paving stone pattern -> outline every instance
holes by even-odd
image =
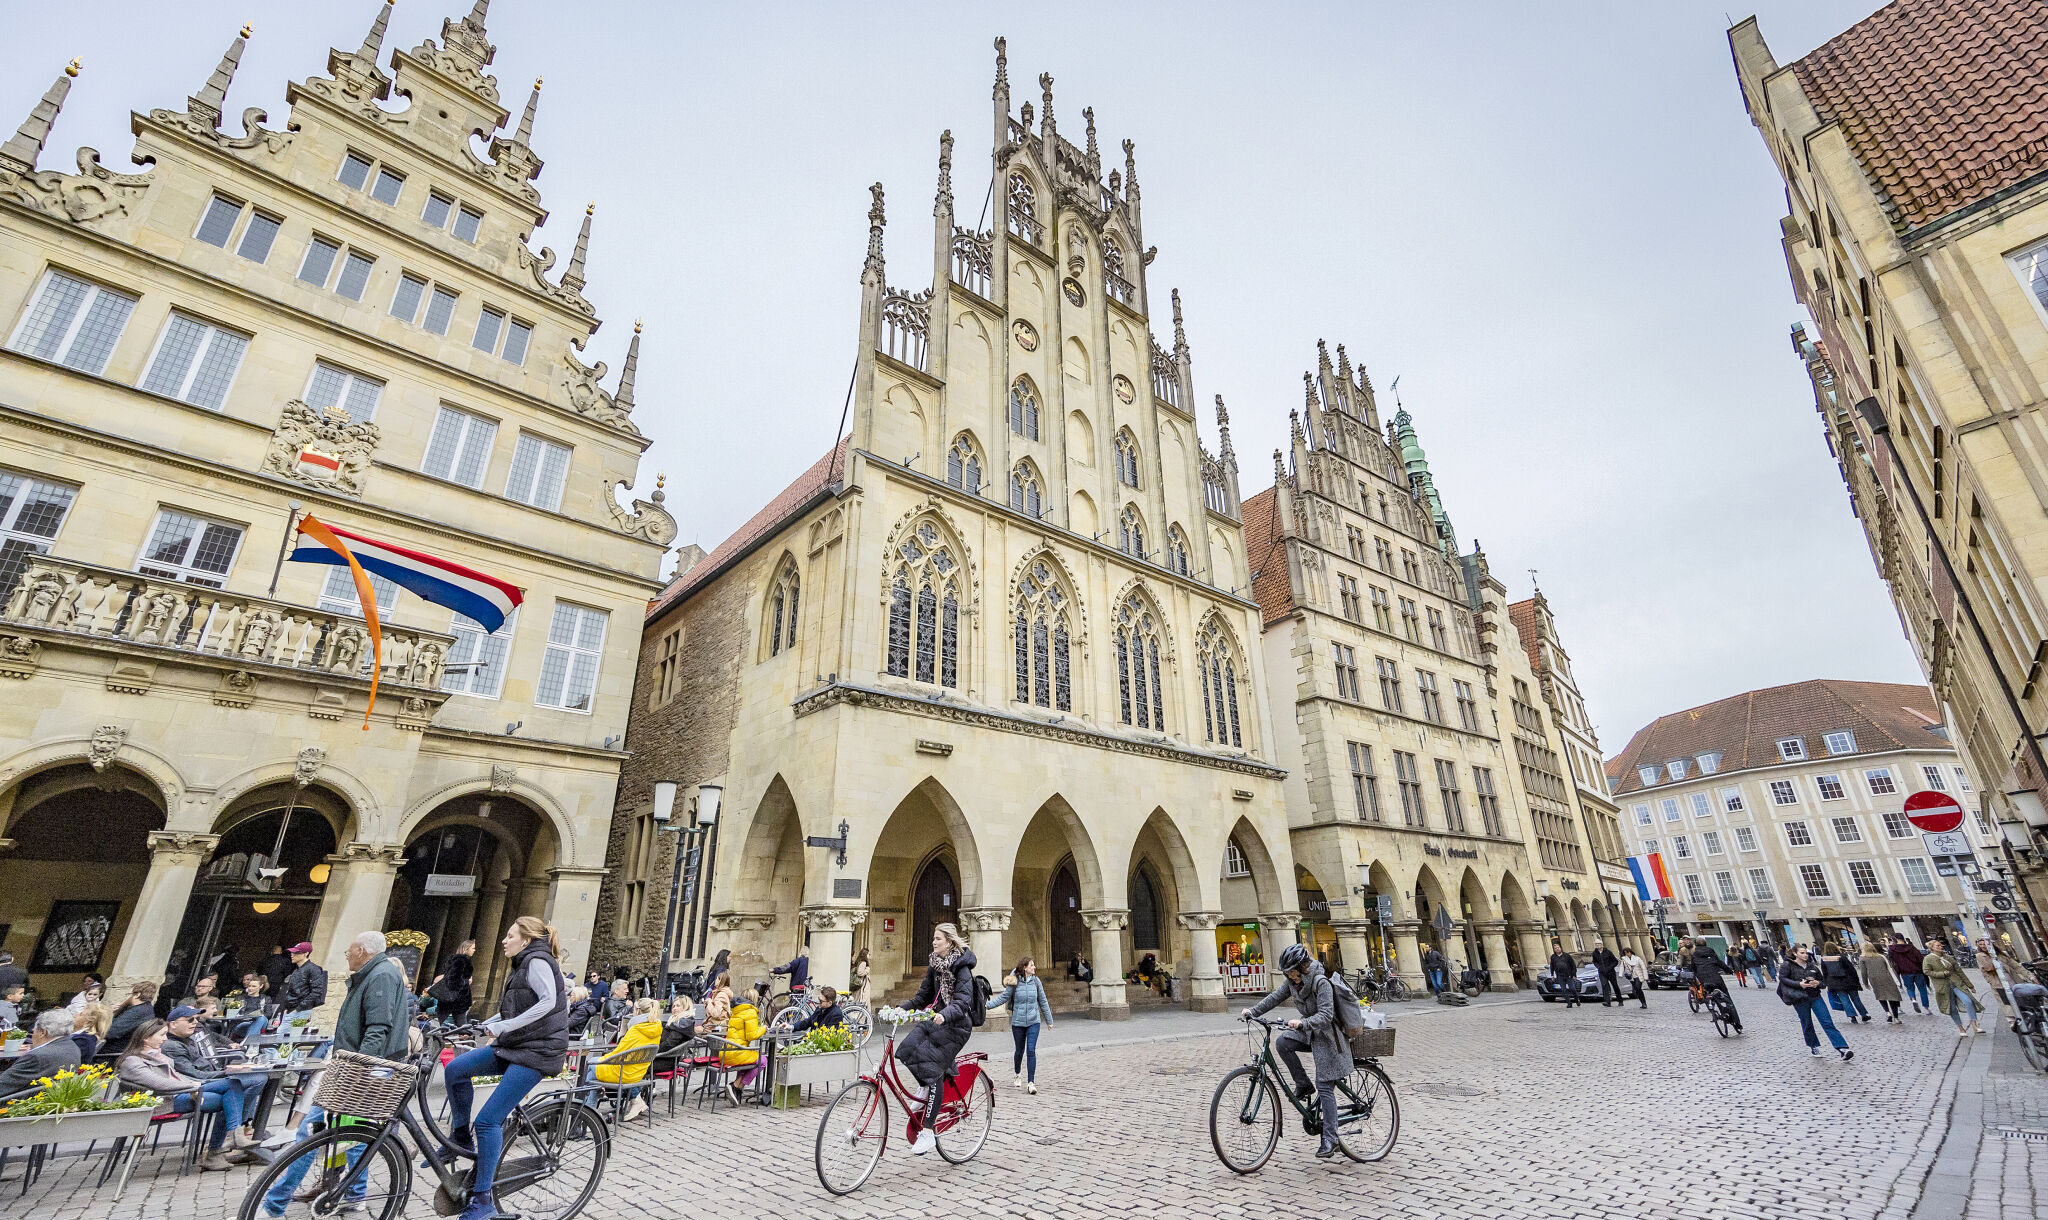
[[[1906,1220],[1925,1202],[1921,1192],[1944,1146],[1959,1085],[1975,1077],[1982,1093],[1983,1157],[1973,1131],[1954,1132],[1970,1184],[1960,1216],[2037,1216],[2036,1199],[2048,1202],[2048,1145],[1998,1138],[1996,1125],[2048,1127],[2048,1081],[1984,1038],[1963,1042],[1944,1018],[1907,1016],[1907,1025],[1845,1027],[1857,1059],[1809,1058],[1791,1012],[1767,992],[1736,992],[1750,1032],[1724,1041],[1673,992],[1656,993],[1650,1010],[1559,1007],[1506,996],[1457,1011],[1419,1003],[1394,1006],[1400,1052],[1388,1063],[1402,1103],[1402,1136],[1390,1159],[1375,1165],[1317,1161],[1292,1116],[1273,1161],[1259,1174],[1240,1179],[1217,1162],[1207,1137],[1207,1109],[1216,1080],[1244,1059],[1246,1038],[1228,1018],[1174,1014],[1116,1027],[1066,1020],[1041,1043],[1039,1096],[1027,1096],[1000,1073],[995,1131],[979,1160],[956,1168],[893,1143],[870,1184],[846,1200],[827,1197],[813,1175],[812,1147],[822,1103],[797,1111],[689,1112],[622,1135],[591,1216],[697,1217],[738,1207],[837,1217],[927,1217],[937,1209],[1026,1217],[1357,1215],[1435,1217],[1883,1218]],[[165,1159],[144,1162],[117,1209],[80,1167],[52,1168],[14,1217],[43,1218],[233,1216],[250,1171],[175,1176]]]

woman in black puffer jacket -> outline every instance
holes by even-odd
[[[976,984],[972,973],[977,959],[954,925],[944,922],[934,928],[926,977],[909,1007],[914,1010],[934,1010],[938,1015],[931,1023],[915,1025],[897,1046],[896,1057],[927,1090],[924,1114],[936,1115],[941,1103],[944,1082],[972,1032],[972,1012]],[[935,1135],[930,1126],[922,1126],[913,1144],[912,1153],[923,1154],[935,1146]]]

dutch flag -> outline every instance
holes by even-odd
[[[338,527],[329,526],[325,529],[344,541],[348,554],[343,554],[305,530],[289,558],[294,561],[346,566],[350,553],[364,569],[382,576],[431,603],[447,607],[477,622],[486,632],[497,632],[513,609],[524,600],[521,591],[512,584],[451,561],[385,542],[381,542]]]
[[[1653,901],[1659,898],[1671,899],[1676,896],[1660,852],[1627,858],[1627,863],[1636,887],[1639,899],[1643,901]]]

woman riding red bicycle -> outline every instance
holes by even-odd
[[[932,1022],[915,1026],[896,1048],[896,1058],[926,1090],[925,1115],[939,1114],[945,1078],[972,1032],[976,956],[951,922],[934,927],[926,977],[908,1008],[937,1011]],[[929,1124],[921,1128],[910,1150],[917,1155],[927,1153],[935,1146],[935,1130]]]

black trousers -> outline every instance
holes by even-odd
[[[1280,1032],[1273,1039],[1272,1046],[1285,1069],[1291,1077],[1298,1096],[1314,1090],[1323,1124],[1322,1145],[1326,1149],[1334,1143],[1339,1117],[1335,1100],[1335,1083],[1311,1085],[1301,1061],[1301,1052],[1311,1049],[1308,1035],[1298,1030],[1288,1029]]]
[[[1602,970],[1599,974],[1603,1006],[1610,1001],[1617,1003],[1622,1002],[1622,995],[1616,973]]]

